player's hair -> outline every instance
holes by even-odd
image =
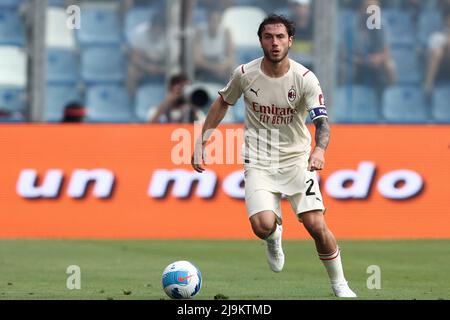
[[[261,41],[262,37],[262,34],[264,29],[266,25],[271,24],[283,24],[286,28],[289,37],[294,36],[295,36],[295,26],[294,22],[285,17],[284,15],[271,14],[265,18],[260,25],[258,29],[258,36]]]

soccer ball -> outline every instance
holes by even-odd
[[[166,267],[162,275],[162,285],[165,292],[171,299],[190,299],[197,295],[201,288],[202,282],[202,278],[200,270],[190,262],[186,261],[176,261]]]

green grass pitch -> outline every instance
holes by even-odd
[[[177,260],[188,260],[194,263],[202,270],[203,286],[196,299],[212,299],[219,294],[232,299],[256,300],[261,299],[335,299],[331,291],[325,269],[317,257],[312,241],[284,241],[286,263],[283,272],[276,274],[270,271],[265,259],[265,247],[263,241],[219,241],[197,240],[161,241],[163,240],[127,241],[9,240],[0,240],[0,299],[168,299],[161,287],[161,275],[164,268],[170,263]],[[450,264],[450,240],[426,240],[420,241],[340,241],[345,273],[351,287],[361,299],[450,299],[450,274],[447,269]],[[66,286],[67,279],[70,275],[65,272],[70,265],[78,265],[81,270],[81,289],[69,290]],[[367,279],[372,275],[367,273],[369,265],[378,265],[381,270],[381,289],[367,289]]]

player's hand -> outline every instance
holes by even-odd
[[[316,147],[313,152],[312,152],[308,161],[308,170],[311,171],[321,170],[324,168],[325,160],[325,150],[322,149],[318,147]]]
[[[198,143],[196,143],[195,147],[194,152],[191,158],[191,164],[194,170],[200,173],[201,173],[206,170],[203,168],[204,162],[204,144]]]

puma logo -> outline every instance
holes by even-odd
[[[259,88],[256,92],[252,87],[250,90],[252,92],[258,97],[258,93],[260,90]]]

